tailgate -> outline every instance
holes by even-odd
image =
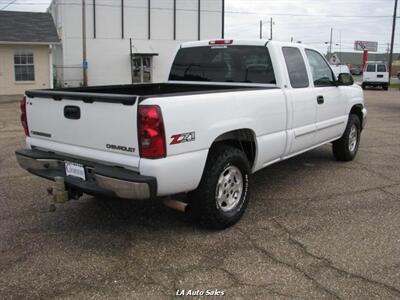
[[[113,164],[117,163],[134,168],[138,168],[139,160],[137,129],[137,101],[131,101],[127,104],[116,101],[107,101],[103,99],[101,101],[72,99],[55,100],[51,98],[36,96],[32,98],[27,96],[27,110],[28,124],[30,135],[28,144],[41,148],[94,160],[98,160]]]

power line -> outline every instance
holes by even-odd
[[[300,17],[313,17],[336,18],[392,18],[391,15],[345,15],[311,14],[302,14],[282,13],[278,12],[278,13],[265,12],[257,11],[259,12],[249,11],[245,12],[243,11],[225,10],[225,13],[229,14],[252,15],[263,15],[265,14],[277,16]],[[41,6],[46,5],[45,3],[29,2],[22,3],[8,3],[7,7],[12,4],[15,5],[20,5],[27,6],[39,5]],[[80,2],[69,3],[57,2],[57,1],[53,3],[57,5],[70,6],[81,6]],[[120,5],[110,4],[104,4],[98,3],[95,7],[121,7]],[[131,8],[144,9],[148,9],[148,7],[143,6],[125,5],[123,7]],[[172,11],[172,8],[160,7],[153,7],[151,9]],[[176,11],[184,11],[197,12],[197,9],[189,9],[177,8]],[[201,12],[222,12],[219,10],[212,10],[202,9]],[[93,4],[87,4],[87,6],[93,6]],[[12,1],[16,2],[17,0]]]

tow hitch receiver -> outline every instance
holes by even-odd
[[[56,205],[54,204],[61,204],[66,202],[72,199],[77,200],[81,197],[83,193],[82,192],[74,191],[76,190],[67,189],[65,184],[64,177],[59,176],[54,178],[55,182],[55,183],[54,187],[48,187],[47,190],[48,195],[52,197],[50,206],[49,210],[53,213],[56,209]]]

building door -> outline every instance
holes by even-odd
[[[132,82],[135,83],[151,83],[152,81],[152,57],[150,56],[133,56],[132,61]]]

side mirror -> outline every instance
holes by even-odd
[[[341,86],[349,86],[354,84],[354,81],[352,75],[348,73],[340,73],[338,76],[337,84]]]

